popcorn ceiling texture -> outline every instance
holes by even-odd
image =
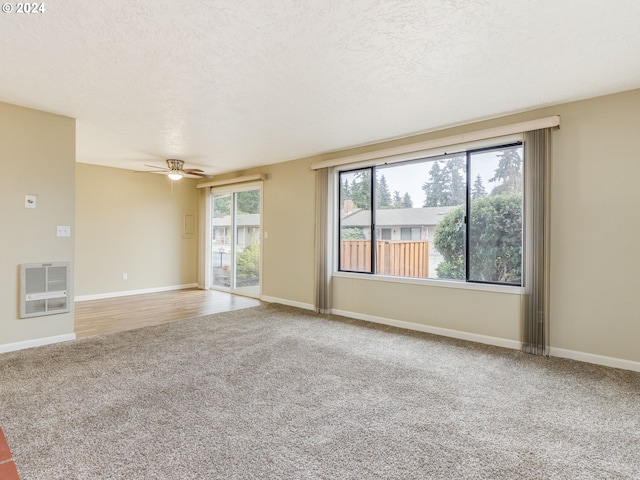
[[[123,0],[45,2],[46,12],[26,15],[2,14],[0,36],[3,47],[0,100],[78,118],[78,161],[136,169],[146,162],[177,156],[215,173],[286,160],[553,104],[640,87],[639,29],[640,3],[635,0],[564,2],[550,0],[497,2],[493,0],[367,0],[345,1],[253,0],[176,2],[168,0],[133,2]]]

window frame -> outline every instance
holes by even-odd
[[[371,275],[375,275],[375,248],[373,248],[373,243],[375,236],[375,221],[374,206],[375,200],[374,196],[375,170],[371,170],[372,166],[360,166],[362,167],[349,168],[342,170],[338,170],[336,176],[338,182],[338,186],[336,190],[338,199],[337,205],[338,209],[337,222],[338,220],[337,237],[338,241],[337,248],[337,267],[339,272]],[[370,233],[372,245],[370,263],[371,267],[371,271],[346,270],[341,269],[342,262],[340,245],[342,226],[342,217],[339,212],[343,207],[340,196],[341,189],[340,180],[341,173],[348,173],[369,170],[371,177],[369,192],[369,196],[371,204],[371,214]]]
[[[522,213],[522,225],[521,242],[522,246],[521,263],[521,267],[523,271],[525,258],[524,251],[524,241],[525,235],[524,228],[525,224],[524,211],[524,202],[525,194],[524,190],[525,180],[525,166],[526,160],[524,154],[524,141],[518,141],[510,143],[466,150],[466,170],[467,182],[466,189],[465,220],[465,283],[476,283],[486,285],[491,285],[520,287],[524,287],[524,275],[521,273],[521,280],[519,284],[500,282],[495,282],[476,280],[470,279],[470,245],[468,239],[470,235],[471,222],[469,221],[471,214],[471,196],[472,184],[468,181],[471,177],[471,155],[485,152],[489,152],[497,150],[503,150],[517,146],[522,148],[522,183],[523,187],[522,196],[523,200]]]
[[[334,167],[333,171],[336,184],[337,209],[333,209],[336,214],[337,234],[332,236],[336,244],[336,248],[334,275],[352,278],[364,278],[401,283],[426,284],[458,288],[470,287],[474,290],[482,290],[521,293],[524,289],[525,251],[525,226],[527,222],[525,204],[526,192],[524,142],[521,138],[516,139],[510,138],[494,139],[482,146],[476,144],[470,145],[452,146],[450,151],[430,155],[426,153],[417,157],[390,162],[374,163],[370,162],[354,165],[341,165]],[[465,158],[465,173],[464,234],[463,241],[464,245],[465,279],[423,278],[380,274],[376,272],[376,256],[377,228],[383,229],[376,224],[376,167],[435,161],[441,158],[451,157],[456,154],[463,154]],[[495,282],[470,279],[470,247],[469,242],[472,187],[473,183],[470,179],[472,166],[471,158],[473,154],[509,149],[515,147],[522,147],[522,232],[521,237],[522,247],[521,264],[522,272],[520,283]],[[369,191],[371,211],[371,222],[370,226],[371,236],[371,271],[362,271],[341,269],[342,261],[340,244],[342,227],[341,174],[366,170],[370,172],[371,179]]]

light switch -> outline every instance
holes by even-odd
[[[70,231],[70,226],[57,226],[57,237],[69,237],[71,236]]]
[[[34,195],[25,195],[25,208],[36,208],[36,196]]]

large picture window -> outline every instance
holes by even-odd
[[[339,271],[419,278],[443,279],[522,286],[523,218],[523,147],[518,143],[393,164],[338,171],[339,190]]]

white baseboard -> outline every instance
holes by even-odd
[[[142,294],[154,293],[192,288],[196,288],[198,284],[193,282],[192,284],[188,284],[153,288],[137,290],[124,291],[80,296],[76,296],[74,299],[75,302],[113,298]]]
[[[0,345],[0,354],[24,349],[36,347],[58,343],[62,342],[71,341],[76,339],[75,333],[71,334],[68,334],[42,338],[8,344]]]
[[[430,326],[380,317],[334,309],[332,309],[333,314],[366,321],[412,330],[490,345],[519,350],[521,349],[521,342],[501,338]],[[551,347],[550,352],[550,356],[570,359],[603,366],[633,371],[640,372],[640,362],[633,361],[587,353]]]
[[[507,339],[466,332],[438,327],[436,327],[409,322],[386,318],[357,313],[335,309],[332,309],[333,314],[366,321],[417,331],[448,337],[512,349],[521,350],[521,342]]]
[[[640,372],[640,362],[631,361],[617,358],[581,352],[558,348],[550,347],[550,356],[565,358],[609,367]]]
[[[312,304],[303,303],[275,297],[267,296],[261,296],[260,300],[270,303],[276,303],[288,306],[296,307],[302,309],[315,311],[315,306]]]

